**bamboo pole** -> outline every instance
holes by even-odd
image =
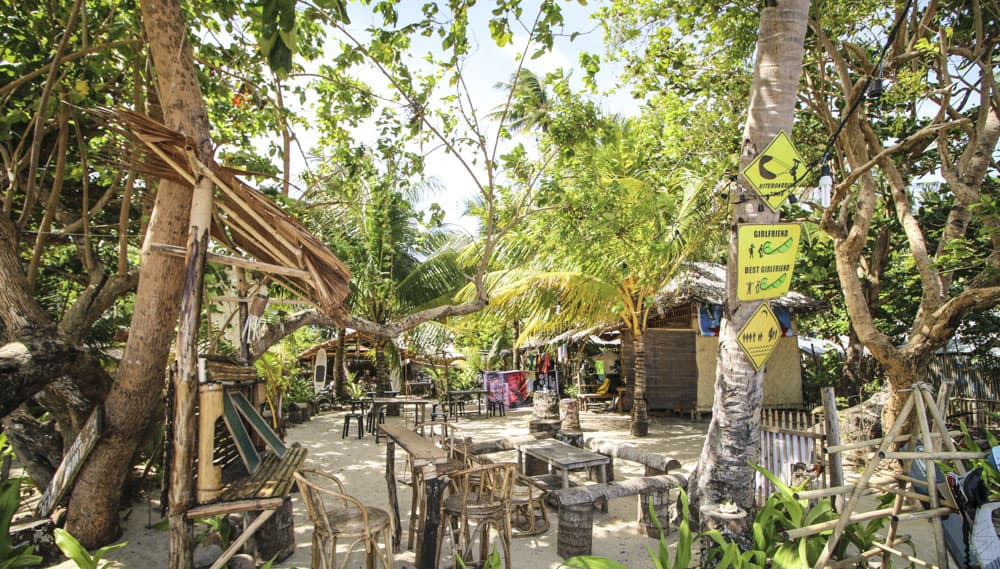
[[[916,557],[904,553],[887,545],[876,542],[872,545],[886,552],[897,556],[908,562],[930,569],[939,569],[939,566],[928,563]]]
[[[849,567],[855,567],[860,563],[882,552],[882,548],[874,547],[857,555],[834,562],[827,565],[827,569],[845,569]],[[912,539],[907,535],[902,535],[892,545],[907,543]]]
[[[205,503],[214,500],[219,494],[222,488],[221,473],[221,467],[214,464],[215,432],[215,426],[218,418],[222,415],[223,399],[223,385],[216,383],[200,384],[199,390],[198,439],[198,477],[196,493],[198,503]]]
[[[941,387],[939,395],[939,401],[936,402],[932,397],[929,391],[921,391],[924,398],[927,403],[927,408],[934,420],[934,423],[937,427],[939,433],[931,433],[941,436],[944,449],[950,452],[957,452],[957,448],[952,439],[952,433],[947,430],[946,422],[939,407],[942,393],[946,401],[950,382],[944,382]],[[964,465],[961,461],[957,461],[953,464],[960,475],[966,475],[966,470]],[[954,434],[960,434],[960,431]]]
[[[851,443],[847,443],[835,445],[831,445],[824,449],[826,453],[831,454],[879,446],[883,442],[884,438],[877,438]],[[910,434],[898,436],[895,441],[899,443],[909,441],[912,437]],[[961,431],[947,431],[949,437],[961,435]],[[941,434],[933,433],[931,437],[940,437]]]
[[[179,569],[190,562],[190,545],[194,524],[184,516],[194,499],[192,478],[195,447],[195,401],[198,384],[198,337],[205,265],[212,208],[212,181],[202,177],[195,186],[192,198],[190,221],[177,342],[177,372],[174,377],[175,404],[174,409],[174,448],[169,490],[170,550],[169,567]]]
[[[917,413],[918,423],[925,450],[933,449],[933,440],[930,436],[931,432],[927,416],[927,409],[928,405],[922,394],[927,385],[918,383],[915,395],[920,399],[919,404],[915,405]],[[937,555],[938,565],[942,567],[948,567],[948,553],[945,545],[943,528],[939,514],[930,518]],[[930,510],[926,513],[939,509],[939,502],[936,471],[937,467],[934,460],[928,456],[925,461],[930,503]],[[898,521],[901,517],[897,515],[893,520]]]
[[[800,500],[809,500],[821,498],[841,496],[851,493],[854,489],[854,486],[846,485],[842,486],[809,490],[805,490],[793,493],[794,498]],[[864,495],[868,495],[876,493],[880,493],[880,490],[872,488],[864,489]]]
[[[984,458],[989,454],[985,452],[956,451],[952,452],[948,451],[922,452],[910,451],[879,451],[878,456],[883,459],[910,460],[959,460]]]
[[[831,520],[788,530],[781,532],[784,539],[788,540],[792,540],[813,535],[834,529],[843,520],[847,520],[845,525],[893,515],[893,508],[884,508],[841,517],[835,520]],[[914,507],[906,507],[902,510],[907,513],[917,509]]]
[[[954,512],[954,510],[948,507],[941,506],[935,508],[910,512],[903,512],[896,515],[895,518],[899,521],[911,521],[924,519],[937,520]],[[943,553],[947,554],[946,549]]]
[[[841,515],[831,537],[826,543],[822,552],[812,569],[820,569],[829,561],[834,549],[837,545],[849,520],[848,516]],[[855,508],[863,490],[879,465],[879,460],[872,460],[857,482],[854,490],[844,508],[844,513],[853,512]],[[905,420],[896,420],[888,435],[884,438],[880,450],[888,449],[902,429]],[[904,404],[899,417],[905,417],[913,410],[914,398],[912,394]]]
[[[306,279],[310,278],[309,271],[263,262],[244,259],[237,257],[212,253],[207,253],[206,257],[207,261],[248,269]],[[174,256],[186,256],[185,250],[176,246],[160,243],[151,243],[150,249]]]

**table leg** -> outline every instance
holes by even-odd
[[[595,468],[599,469],[598,478],[601,484],[607,484],[607,469],[606,465],[601,465]],[[604,497],[602,502],[601,509],[603,513],[608,513],[608,498]]]
[[[399,550],[399,546],[401,541],[401,524],[397,492],[395,472],[395,443],[392,438],[386,437],[386,478],[390,511],[394,523],[393,540],[392,540],[394,552]]]
[[[423,514],[425,518],[422,527],[422,535],[417,547],[416,555],[417,569],[435,569],[437,565],[437,541],[440,523],[440,508],[444,485],[444,480],[437,477],[436,470],[433,465],[429,465],[424,471],[425,483],[425,506]]]
[[[562,468],[561,470],[562,474],[562,488],[566,489],[570,488],[570,484],[568,476],[568,469]],[[552,467],[550,464],[550,473],[552,469]]]

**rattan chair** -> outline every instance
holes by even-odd
[[[393,558],[391,540],[393,525],[391,516],[383,509],[366,506],[345,492],[343,483],[335,476],[313,469],[304,469],[294,474],[314,528],[312,542],[312,569],[338,569],[336,562],[338,540],[350,542],[339,569],[345,568],[352,554],[360,544],[364,549],[367,569],[374,569],[377,558],[385,569],[393,569]],[[380,550],[378,543],[380,533],[384,541],[384,548]]]
[[[440,563],[446,534],[451,539],[453,567],[458,568],[460,557],[466,566],[482,565],[490,553],[490,547],[499,544],[506,569],[511,569],[510,548],[511,534],[510,511],[511,492],[517,465],[511,462],[479,465],[451,474],[450,494],[442,501],[441,514],[441,527],[438,534],[436,558]]]
[[[545,502],[547,491],[538,486],[534,481],[527,477],[518,473],[515,478],[514,484],[511,493],[511,510],[513,537],[522,537],[536,535],[544,533],[549,529],[550,525],[548,520]]]

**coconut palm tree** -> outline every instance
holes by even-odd
[[[541,79],[533,71],[522,67],[512,74],[510,79],[505,82],[497,82],[494,87],[509,94],[510,103],[501,105],[487,116],[495,120],[504,121],[508,129],[513,132],[525,132],[536,129],[544,133],[548,130],[551,120],[552,102]]]
[[[589,147],[582,147],[556,166],[550,186],[553,191],[543,197],[550,208],[531,218],[498,252],[498,260],[516,268],[492,274],[491,303],[524,320],[523,335],[564,330],[568,327],[621,322],[632,332],[636,359],[632,435],[648,435],[644,333],[654,298],[667,282],[678,275],[687,261],[717,253],[720,242],[716,221],[718,208],[709,207],[715,176],[701,177],[681,169],[658,168],[657,141],[661,136],[655,121],[613,118],[604,134]]]
[[[310,197],[323,207],[310,208],[310,217],[317,231],[352,271],[351,292],[348,302],[352,314],[377,324],[388,324],[424,308],[448,304],[456,291],[467,283],[466,274],[459,265],[459,251],[468,244],[462,236],[437,227],[428,227],[420,224],[420,215],[413,206],[430,185],[409,181],[406,175],[408,158],[384,149],[381,158],[371,151],[356,152],[352,164],[340,166],[342,172],[352,172]],[[388,337],[376,337],[374,346],[376,378],[380,389],[386,389],[388,382],[388,355],[395,352],[395,346]]]

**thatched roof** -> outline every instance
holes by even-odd
[[[655,302],[664,308],[670,308],[686,304],[693,301],[708,304],[724,304],[726,297],[726,266],[715,263],[697,262],[688,264],[687,270],[664,286],[660,291]],[[823,308],[824,303],[796,292],[791,291],[782,297],[770,300],[771,304],[783,307],[794,313],[803,313],[812,312]]]
[[[212,239],[239,256],[230,263],[267,272],[272,279],[306,299],[316,303],[325,314],[343,310],[343,304],[349,292],[350,270],[299,221],[286,213],[270,199],[237,178],[238,171],[221,166],[213,160],[206,164],[199,162],[192,151],[194,144],[188,137],[136,112],[101,110],[99,114],[126,127],[127,133],[149,151],[129,166],[151,175],[193,186],[196,179],[209,175],[217,187],[211,230]],[[170,245],[159,244],[160,250],[176,253]]]

